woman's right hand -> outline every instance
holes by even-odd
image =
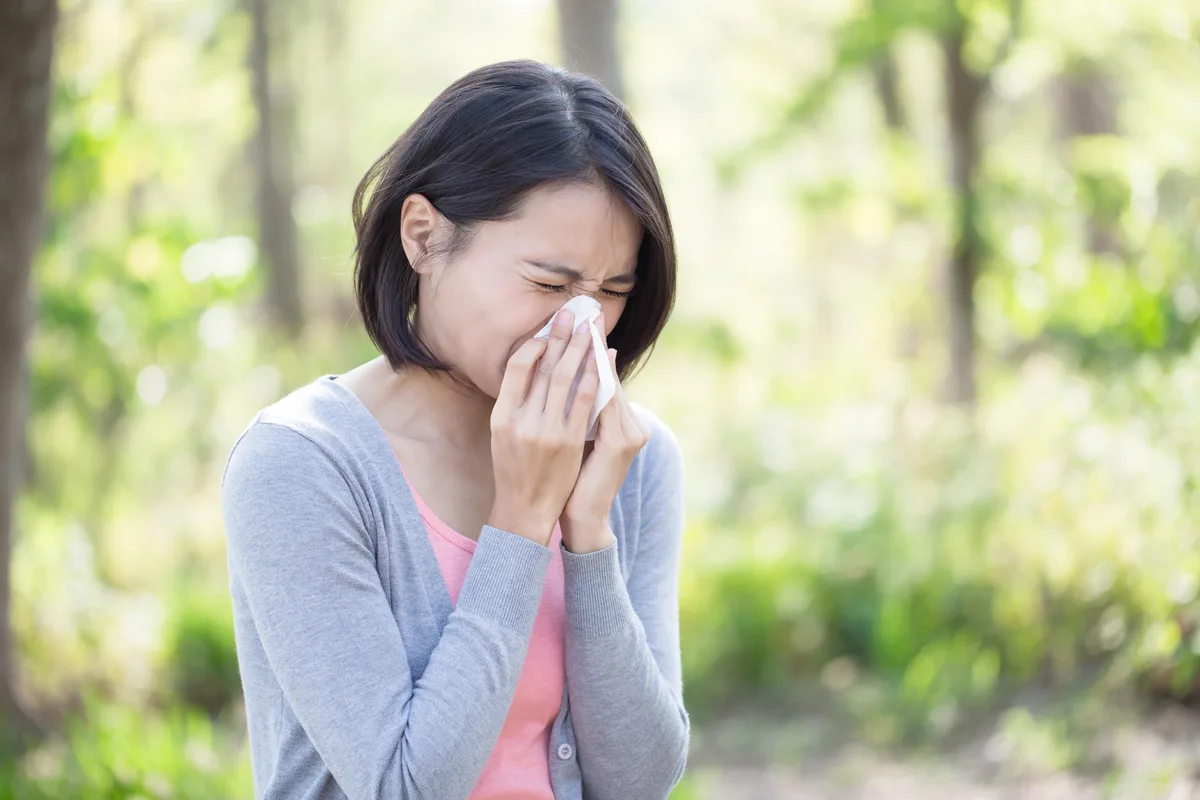
[[[509,359],[491,419],[491,449],[496,493],[487,524],[524,536],[546,547],[562,510],[573,489],[581,466],[588,419],[599,381],[587,323],[572,333],[573,314],[559,310],[548,340],[530,339]],[[583,361],[588,362],[572,403],[570,414],[564,414],[569,391]]]

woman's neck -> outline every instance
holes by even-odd
[[[444,373],[431,375],[418,368],[395,372],[381,355],[344,377],[349,379],[356,393],[384,429],[394,435],[441,447],[449,447],[464,453],[490,454],[490,419],[495,400],[471,387],[465,386]]]

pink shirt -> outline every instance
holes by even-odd
[[[560,548],[561,528],[556,524],[548,546],[553,555],[548,570],[526,657],[504,726],[480,777],[470,796],[470,800],[554,800],[549,774],[550,731],[561,706],[565,681],[563,568]],[[456,605],[477,543],[444,524],[419,496],[410,481],[409,488],[421,515],[452,601]]]

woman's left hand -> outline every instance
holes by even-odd
[[[574,488],[559,519],[564,545],[572,553],[589,553],[606,547],[615,540],[610,526],[609,515],[612,504],[636,455],[649,440],[649,431],[632,410],[618,381],[614,395],[600,412],[596,438],[589,452],[585,449],[584,461]],[[616,350],[608,349],[608,355],[612,371],[616,374]]]

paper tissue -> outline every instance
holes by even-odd
[[[601,305],[593,298],[586,295],[579,295],[568,301],[562,308],[572,312],[575,326],[584,321],[588,322],[594,359],[598,369],[599,383],[597,391],[588,420],[587,441],[594,441],[598,426],[596,421],[601,411],[614,395],[616,390],[616,377],[611,367],[604,338],[595,321],[601,316]],[[568,394],[566,413],[571,409],[576,389],[584,373],[585,362],[575,377]],[[550,320],[533,338],[548,339],[554,320],[553,315]]]

